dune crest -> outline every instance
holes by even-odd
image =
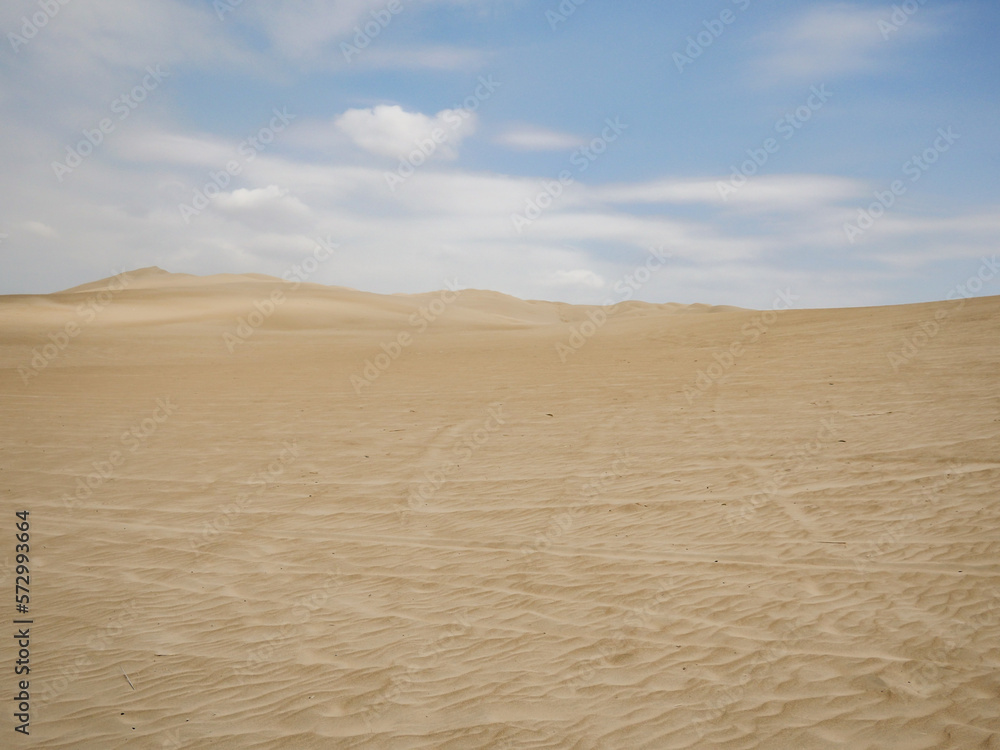
[[[694,313],[738,312],[740,308],[699,304],[654,304],[636,301],[621,302],[610,308],[521,299],[497,292],[476,289],[440,290],[426,293],[381,295],[343,287],[289,281],[261,274],[220,274],[204,276],[168,272],[156,266],[130,271],[48,295],[24,295],[0,299],[0,315],[17,316],[19,304],[31,306],[37,325],[52,326],[60,314],[71,317],[80,305],[82,296],[102,294],[114,304],[100,304],[103,313],[92,322],[96,326],[122,324],[130,320],[144,324],[190,322],[201,322],[209,326],[220,326],[255,313],[256,306],[274,310],[266,316],[268,328],[280,329],[409,328],[413,319],[446,326],[474,329],[501,329],[585,323],[609,315],[616,319]],[[47,312],[39,313],[39,305],[47,306]]]

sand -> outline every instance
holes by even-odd
[[[385,296],[256,276],[197,277],[145,269],[55,295],[0,297],[0,455],[3,586],[14,590],[15,510],[30,510],[30,614],[18,616],[8,592],[3,617],[31,617],[30,737],[17,736],[13,639],[2,649],[3,747],[86,748],[525,748],[1000,748],[1000,297],[881,308],[763,312],[723,307],[623,303],[613,310],[519,300],[483,290]]]

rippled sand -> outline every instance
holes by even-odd
[[[3,741],[48,749],[171,748],[601,749],[730,748],[1000,748],[1000,297],[897,307],[767,313],[730,308],[624,303],[612,313],[475,291],[383,296],[255,276],[195,277],[145,270],[55,295],[0,297],[0,459],[5,587],[14,587],[14,510],[31,511],[31,740],[14,736],[9,699]],[[14,676],[8,665],[1,688],[13,698]]]

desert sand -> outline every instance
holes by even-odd
[[[2,746],[107,750],[113,748],[662,749],[671,748],[1000,748],[1000,297],[878,308],[768,311],[626,302],[611,310],[518,299],[476,290],[385,296],[259,276],[190,277],[153,268],[50,295],[0,297],[3,617],[31,617],[30,737],[15,734],[17,644],[4,638]],[[30,511],[30,613],[14,611],[16,510]]]

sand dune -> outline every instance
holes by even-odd
[[[14,589],[14,511],[30,510],[32,655],[29,744],[54,750],[88,748],[525,748],[1000,748],[1000,297],[882,308],[774,312],[630,302],[611,310],[520,300],[484,290],[384,296],[252,275],[197,277],[144,268],[121,283],[108,279],[50,295],[0,297],[0,474],[3,478],[4,586]],[[17,690],[8,665],[3,690]]]

